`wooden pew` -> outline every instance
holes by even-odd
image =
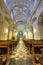
[[[31,40],[28,39],[26,40],[22,40],[24,41],[26,46],[28,47],[28,45],[31,45],[31,49],[30,50],[33,57],[39,56],[40,57],[41,56],[41,52],[40,49],[43,48],[43,40],[35,40],[29,39]]]
[[[13,46],[13,44],[15,48],[16,44],[17,46],[18,40],[0,40],[0,56],[4,55],[5,56],[6,54],[7,58],[8,58],[10,54],[12,54]],[[11,50],[11,53],[10,52]],[[2,52],[3,52],[3,53],[2,54]]]

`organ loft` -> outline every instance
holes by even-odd
[[[43,0],[0,0],[0,65],[43,65]]]

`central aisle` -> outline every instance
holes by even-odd
[[[21,38],[20,38],[19,42],[15,49],[10,57],[9,64],[7,65],[33,65],[33,61],[32,57],[29,52],[31,51],[27,50],[27,46],[26,48],[25,44]]]
[[[29,52],[31,51],[27,50],[27,48],[24,43],[21,37],[20,39],[17,46],[14,51],[13,54],[14,55],[15,53],[15,58],[22,58],[28,56],[26,55],[30,53]]]

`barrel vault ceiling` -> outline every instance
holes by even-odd
[[[18,21],[22,21],[27,22],[29,21],[31,15],[34,8],[38,2],[40,0],[4,0],[4,1],[8,8],[11,14],[11,16],[14,22],[17,23]]]

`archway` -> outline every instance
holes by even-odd
[[[27,24],[26,23],[22,21],[18,21],[16,24],[16,29],[18,33],[18,37],[23,37],[24,32],[28,32],[26,30],[27,28]]]

